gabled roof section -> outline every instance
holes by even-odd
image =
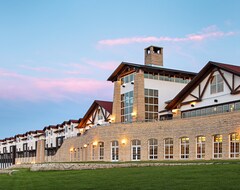
[[[142,69],[143,71],[152,72],[165,73],[180,74],[186,76],[192,77],[196,76],[197,73],[185,71],[172,69],[165,68],[160,66],[144,65],[136,64],[134,63],[122,62],[115,70],[107,80],[112,82],[117,80],[118,76],[119,76],[127,69],[131,70],[133,72],[139,70],[137,69]]]
[[[84,124],[86,124],[87,121],[90,115],[93,114],[94,110],[99,106],[103,108],[108,112],[111,114],[112,114],[112,108],[113,102],[107,101],[95,100],[90,107],[84,116],[81,120],[78,126],[78,128],[82,128]]]
[[[168,111],[169,110],[176,108],[178,104],[182,102],[194,89],[197,85],[198,85],[211,73],[214,68],[218,68],[234,74],[238,76],[240,76],[240,66],[237,66],[228,64],[209,61],[202,69],[197,75],[196,77],[195,77],[176,95],[174,99],[171,100],[169,104],[165,107]]]

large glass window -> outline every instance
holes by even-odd
[[[152,160],[157,159],[158,157],[158,140],[156,139],[150,139],[148,140],[149,150],[149,159]]]
[[[111,146],[111,155],[112,161],[118,161],[119,157],[119,146],[118,141],[112,141]]]
[[[188,137],[184,137],[180,139],[181,141],[181,159],[188,159],[189,157],[189,138]]]
[[[131,74],[125,76],[121,78],[121,84],[124,84],[134,81],[135,75],[135,73]]]
[[[133,161],[137,161],[141,159],[141,141],[139,140],[132,140],[132,159]]]
[[[166,138],[164,141],[164,159],[173,159],[173,138]]]
[[[215,158],[222,158],[222,135],[215,135],[214,138],[214,143],[213,141],[214,145],[213,143],[214,147],[214,151],[213,156]]]
[[[99,142],[99,159],[102,160],[104,159],[104,142]]]
[[[130,122],[132,121],[133,105],[133,91],[131,91],[124,94],[121,94],[121,122]]]
[[[230,135],[230,158],[239,158],[239,152],[240,154],[239,149],[239,137],[238,133],[233,133],[231,134]]]
[[[150,89],[145,89],[145,120],[149,121],[150,120],[158,120],[158,90]]]
[[[204,159],[205,157],[205,145],[206,137],[202,136],[198,136],[197,139],[197,158],[200,159]]]
[[[210,89],[211,94],[220,93],[218,92],[223,92],[224,88],[224,85],[222,76],[219,74],[217,74],[213,76],[211,80]]]

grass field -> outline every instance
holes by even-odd
[[[173,166],[151,167],[102,169],[96,170],[68,171],[57,171],[31,172],[26,169],[22,169],[15,173],[11,176],[3,174],[0,175],[0,189],[9,190],[13,189],[18,190],[27,189],[40,190],[44,189],[59,190],[65,189],[66,190],[72,189],[101,190],[101,189],[108,190],[126,189],[143,190],[158,189],[156,190],[165,189],[211,189],[240,189],[240,164],[236,163],[225,164],[221,162],[221,164],[193,166]]]

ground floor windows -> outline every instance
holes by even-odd
[[[164,159],[173,159],[173,139],[171,138],[166,138],[164,141]]]
[[[189,138],[188,137],[184,137],[180,139],[181,145],[180,144],[181,148],[181,159],[188,159],[189,157]]]
[[[213,152],[214,150],[213,154],[213,158],[222,158],[222,135],[215,135],[214,137],[213,148]]]
[[[133,161],[137,161],[141,159],[141,141],[139,140],[132,140],[132,159]]]
[[[118,161],[119,159],[119,146],[118,141],[112,141],[111,144],[111,160],[114,161]]]
[[[233,133],[231,134],[230,135],[230,158],[239,158],[239,152],[240,154],[239,149],[239,135],[237,133]]]
[[[205,157],[205,147],[206,137],[202,136],[198,136],[197,139],[197,158],[200,159],[204,159]]]
[[[148,140],[149,150],[149,159],[151,160],[158,159],[158,140],[156,139],[150,139]]]
[[[99,142],[99,159],[102,160],[104,159],[104,142]]]

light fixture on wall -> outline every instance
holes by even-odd
[[[85,145],[82,147],[86,148],[87,146],[87,144],[83,144]]]
[[[126,84],[122,84],[122,87],[125,88],[126,86]]]
[[[94,141],[93,144],[95,146],[97,146],[98,142],[96,141]]]
[[[214,99],[214,102],[217,103],[219,101],[216,99]]]
[[[132,86],[134,83],[134,81],[131,81]]]
[[[191,107],[195,107],[196,102],[191,102]]]
[[[122,139],[121,143],[123,144],[121,145],[125,145],[126,143],[126,139]]]

